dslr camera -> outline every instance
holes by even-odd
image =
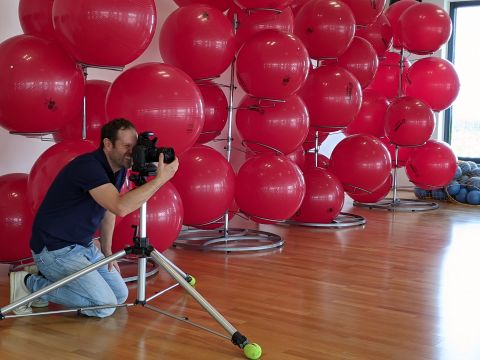
[[[153,138],[153,132],[140,132],[136,145],[132,148],[132,157],[133,161],[132,170],[139,173],[142,176],[151,176],[156,174],[157,167],[154,163],[159,161],[160,154],[164,153],[164,163],[172,163],[175,159],[174,149],[169,147],[156,147],[157,137]]]

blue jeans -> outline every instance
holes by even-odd
[[[85,307],[103,305],[114,305],[124,303],[128,295],[128,289],[123,279],[116,269],[108,272],[108,264],[96,269],[42,296],[41,299],[45,300],[71,308]],[[49,252],[45,247],[40,254],[32,254],[40,272],[43,276],[32,275],[27,280],[27,287],[30,291],[35,292],[104,258],[104,254],[92,243],[88,248],[80,245],[74,245]],[[107,309],[88,310],[82,312],[88,316],[105,317],[113,314],[116,308],[105,308]]]

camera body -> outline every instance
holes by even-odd
[[[157,167],[154,163],[159,161],[160,154],[164,153],[164,163],[172,163],[175,159],[174,149],[169,147],[156,147],[157,137],[153,138],[153,132],[140,132],[136,145],[132,148],[132,157],[133,161],[132,170],[143,176],[151,176],[156,174]]]

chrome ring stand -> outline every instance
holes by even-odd
[[[321,228],[345,228],[357,226],[361,226],[366,224],[366,219],[361,216],[345,212],[341,212],[331,223],[319,223],[299,222],[292,220],[288,220],[284,223],[291,225],[307,226]]]

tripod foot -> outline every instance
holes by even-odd
[[[245,357],[248,359],[252,360],[256,360],[260,358],[262,354],[262,350],[260,346],[258,344],[254,343],[248,343],[243,349]]]
[[[185,279],[193,288],[196,284],[196,278],[191,275],[187,275]]]

